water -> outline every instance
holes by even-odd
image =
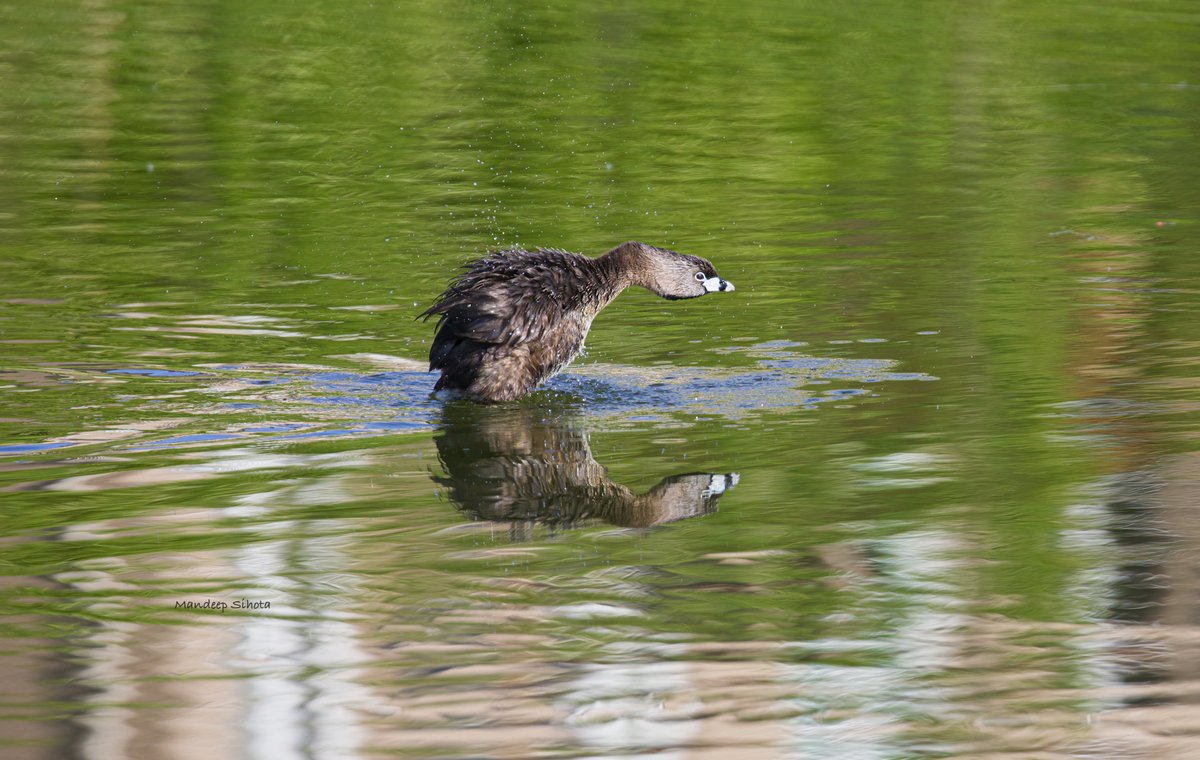
[[[0,753],[13,758],[301,757],[1193,757],[1200,753],[1200,597],[1197,593],[1200,404],[1197,226],[1200,13],[1170,2],[946,7],[940,4],[592,4],[230,6],[67,1],[0,9],[0,500],[3,687]],[[711,258],[738,291],[681,303],[628,292],[595,321],[586,358],[525,401],[491,408],[433,398],[424,363],[433,326],[415,320],[462,261],[494,246],[547,245],[596,254],[632,238]]]

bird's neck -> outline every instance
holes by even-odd
[[[613,299],[629,286],[649,287],[649,274],[646,255],[639,245],[632,243],[625,243],[613,249],[594,260],[598,271],[605,284],[612,292],[609,300]]]

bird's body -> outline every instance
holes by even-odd
[[[469,263],[422,317],[440,316],[430,356],[430,369],[442,371],[434,390],[449,389],[480,401],[510,401],[521,397],[568,365],[583,348],[584,340],[596,315],[631,284],[649,288],[666,299],[689,298],[720,290],[734,290],[732,285],[716,276],[711,264],[703,259],[638,243],[626,243],[595,259],[558,249],[502,250]]]

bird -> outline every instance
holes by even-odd
[[[438,317],[430,358],[430,371],[441,371],[434,392],[445,390],[482,403],[516,401],[567,366],[581,352],[593,319],[628,286],[641,286],[668,300],[690,299],[711,293],[735,291],[734,284],[720,277],[709,260],[631,240],[595,258],[554,248],[499,250],[469,262],[419,318]]]

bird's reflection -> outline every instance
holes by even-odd
[[[435,440],[445,475],[433,478],[447,489],[450,497],[460,509],[474,519],[509,523],[513,540],[528,540],[538,523],[556,531],[599,519],[620,527],[647,527],[715,512],[721,494],[738,483],[738,474],[690,473],[668,476],[642,495],[609,479],[606,469],[593,458],[586,433],[566,408],[536,408],[532,405],[486,406],[464,402],[446,404]]]

